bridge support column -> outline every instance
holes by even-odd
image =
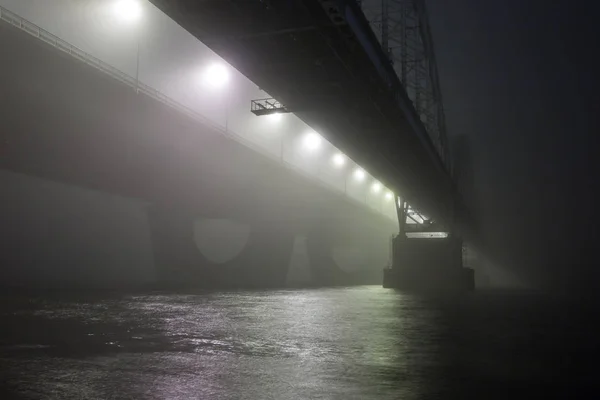
[[[384,287],[408,290],[444,292],[458,290],[473,290],[473,275],[471,269],[463,268],[462,261],[462,240],[451,235],[445,238],[409,238],[400,236],[393,238],[393,262],[391,268],[384,269]]]
[[[252,224],[247,242],[239,254],[231,260],[223,263],[215,263],[208,260],[199,250],[194,240],[194,214],[153,206],[148,209],[148,215],[155,265],[157,270],[158,286],[175,287],[238,288],[283,287],[286,280],[295,234],[286,228],[285,224],[276,222],[259,222]]]
[[[463,244],[462,239],[451,232],[445,237],[428,237],[428,235],[414,236],[414,232],[408,232],[406,218],[411,218],[408,214],[408,206],[405,201],[399,200],[397,205],[400,225],[400,233],[392,240],[392,267],[384,269],[384,276],[383,287],[408,290],[442,292],[451,291],[474,290],[474,280],[473,269],[463,268]],[[427,233],[425,230],[418,233]]]
[[[306,245],[310,264],[311,274],[313,278],[313,283],[320,286],[336,285],[343,284],[346,280],[345,274],[337,266],[332,256],[332,246],[331,241],[327,234],[323,232],[312,232],[307,235]]]
[[[206,274],[208,265],[198,250],[193,239],[193,216],[170,209],[153,205],[149,207],[147,214],[150,231],[155,268],[159,287],[166,286],[180,286],[185,283],[192,284],[203,284],[207,278]]]
[[[295,237],[295,233],[286,227],[284,223],[278,222],[265,222],[252,223],[247,244],[239,255],[229,262],[216,266],[218,270],[219,285],[225,287],[248,288],[260,288],[285,287]]]
[[[319,224],[307,234],[307,252],[309,257],[311,274],[313,278],[313,283],[320,286],[352,285],[353,284],[364,283],[369,276],[369,271],[352,273],[344,271],[336,262],[333,257],[333,250],[338,242],[345,242],[349,238],[341,237],[339,231],[337,235],[329,230],[326,224]],[[369,251],[369,245],[361,241],[365,251]]]

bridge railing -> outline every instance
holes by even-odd
[[[349,195],[346,189],[346,185],[340,186],[331,185],[323,180],[324,175],[319,173],[313,175],[285,159],[282,146],[281,154],[277,155],[265,150],[264,148],[232,130],[225,128],[192,109],[113,66],[62,39],[37,25],[1,6],[0,7],[0,20],[12,25],[65,53],[107,74],[113,78],[130,87],[137,92],[148,96],[184,114],[190,118],[213,130],[214,132],[241,143],[249,148],[316,183],[325,189],[339,193],[348,201],[367,208],[370,211],[395,221],[394,217],[385,212],[383,207],[378,208],[369,206],[366,195],[363,202]]]

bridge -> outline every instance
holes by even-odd
[[[309,261],[310,284],[343,284],[381,281],[381,268],[413,239],[427,237],[426,246],[451,250],[434,251],[442,260],[455,253],[461,242],[453,235],[457,195],[454,189],[433,51],[422,1],[383,1],[384,7],[352,1],[151,1],[120,0],[76,5],[55,0],[43,10],[33,2],[3,0],[0,41],[7,57],[1,68],[3,124],[0,168],[11,171],[139,200],[146,211],[157,278],[162,283],[220,286],[283,286],[290,272],[290,257],[302,236]],[[233,246],[225,240],[204,248],[196,227],[198,221],[214,235],[229,220],[246,226],[245,243],[224,260],[207,254],[219,247],[230,253]],[[399,264],[415,263],[421,253],[402,250],[400,254],[418,254]],[[391,246],[388,238],[400,228],[400,234]],[[397,39],[400,50],[389,45]],[[389,274],[396,281],[396,267]]]

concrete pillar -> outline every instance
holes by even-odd
[[[232,260],[219,264],[211,262],[199,251],[194,241],[194,217],[181,211],[153,206],[148,210],[148,215],[151,232],[155,264],[159,279],[158,285],[217,288],[243,288],[284,287],[294,240],[294,232],[286,227],[284,222],[256,222],[252,224],[248,240],[243,250]]]
[[[198,250],[193,240],[193,219],[191,215],[171,209],[152,205],[148,209],[147,214],[150,232],[155,269],[158,281],[156,286],[178,286],[186,282],[191,285],[195,284],[204,285],[209,277],[208,270],[209,266]]]
[[[412,290],[432,290],[436,292],[451,290],[473,290],[473,279],[472,270],[463,268],[462,261],[462,240],[452,235],[446,238],[404,238],[399,236],[394,239],[393,260],[392,269],[385,269],[384,282],[384,287]]]
[[[269,287],[284,287],[289,267],[295,234],[281,223],[260,222],[252,224],[247,244],[237,257],[226,263],[217,266],[220,286],[229,287],[254,288]]]
[[[356,230],[356,225],[347,221],[316,221],[306,235],[306,244],[310,265],[310,269],[314,284],[319,285],[345,285],[368,284],[380,284],[383,277],[383,268],[389,261],[389,239],[386,233],[378,232],[374,229]],[[355,253],[359,263],[344,263],[348,254]]]
[[[350,275],[341,270],[336,264],[332,256],[332,238],[324,231],[312,231],[307,236],[307,248],[310,264],[311,274],[313,278],[313,284],[321,286],[334,285],[341,285],[350,284]]]

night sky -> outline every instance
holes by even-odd
[[[474,192],[470,200],[474,203],[490,253],[498,267],[513,271],[522,279],[537,286],[577,289],[597,287],[597,260],[595,256],[597,216],[595,159],[600,108],[597,91],[598,47],[597,8],[587,2],[510,0],[500,2],[428,0],[429,9],[444,98],[449,135],[466,134],[470,139],[473,155]]]

